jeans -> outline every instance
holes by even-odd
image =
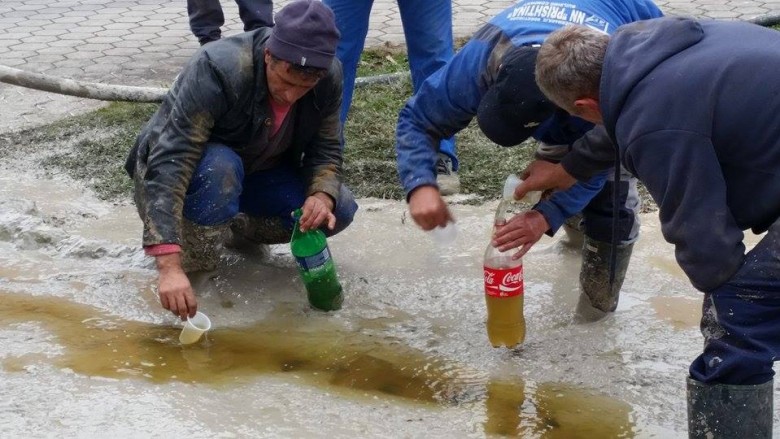
[[[224,145],[209,143],[191,179],[185,198],[183,212],[184,217],[197,224],[207,226],[226,223],[240,212],[259,217],[279,217],[288,230],[292,230],[294,222],[290,215],[292,211],[302,206],[306,198],[306,186],[299,170],[288,165],[283,165],[267,170],[255,172],[245,176],[242,160],[235,151]],[[335,230],[323,229],[326,235],[331,236],[345,229],[352,221],[358,207],[351,192],[345,185],[341,185],[333,213],[336,218]]]
[[[705,340],[703,353],[690,365],[690,376],[699,382],[744,385],[763,384],[773,378],[772,363],[780,358],[780,219],[772,225],[762,240],[746,255],[744,263],[734,276],[723,285],[704,294],[701,330]]]
[[[187,8],[191,30],[202,45],[208,42],[220,39],[221,35],[221,27],[225,22],[223,11],[219,0],[187,0]],[[273,5],[272,0],[236,0],[239,10],[240,17],[244,25],[244,31],[248,31],[263,27],[273,26]]]
[[[451,0],[397,0],[406,41],[414,93],[418,90],[425,79],[447,63],[453,57],[452,13]],[[343,65],[344,82],[341,111],[341,122],[345,123],[351,104],[358,65],[368,31],[370,13],[374,0],[323,0],[335,13],[337,26],[341,34],[341,39],[337,48],[337,56]],[[454,138],[441,140],[439,150],[453,159],[453,168],[457,169],[457,160]]]

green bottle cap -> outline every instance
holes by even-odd
[[[296,209],[292,212],[291,213],[292,218],[296,221],[298,221],[302,215],[302,211],[299,207],[298,209]]]

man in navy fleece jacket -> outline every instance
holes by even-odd
[[[701,329],[705,339],[704,352],[691,364],[688,382],[689,433],[691,437],[772,437],[773,362],[780,358],[780,95],[780,33],[751,24],[670,18],[654,20],[623,26],[611,37],[584,27],[569,27],[550,35],[537,57],[536,78],[541,89],[552,101],[573,114],[597,124],[602,122],[617,148],[622,165],[644,182],[659,207],[662,231],[666,240],[675,245],[676,258],[694,286],[705,293]],[[576,148],[558,165],[535,163],[518,194],[551,186],[564,187],[575,178],[585,178],[604,167],[606,157],[615,156],[615,150]],[[748,253],[743,241],[745,229],[767,235]]]

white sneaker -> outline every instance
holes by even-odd
[[[460,190],[460,181],[457,173],[453,169],[452,159],[445,154],[439,153],[436,164],[437,178],[437,182],[441,196],[458,194]]]

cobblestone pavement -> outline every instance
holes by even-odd
[[[1,0],[0,5],[0,64],[30,71],[81,80],[125,85],[166,86],[197,47],[196,41],[189,31],[185,3],[178,0]],[[75,112],[94,107],[100,103],[38,92],[0,83],[0,104],[5,109],[0,116],[0,131],[45,121],[60,113]],[[656,2],[665,13],[724,19],[747,19],[780,12],[780,0],[670,0]],[[468,36],[484,22],[512,3],[508,0],[453,0],[453,24],[456,37]],[[376,0],[372,12],[367,46],[403,44],[403,32],[395,0]],[[224,36],[239,32],[242,28],[235,3],[229,0],[222,0],[226,21]],[[276,11],[291,0],[275,1]]]

